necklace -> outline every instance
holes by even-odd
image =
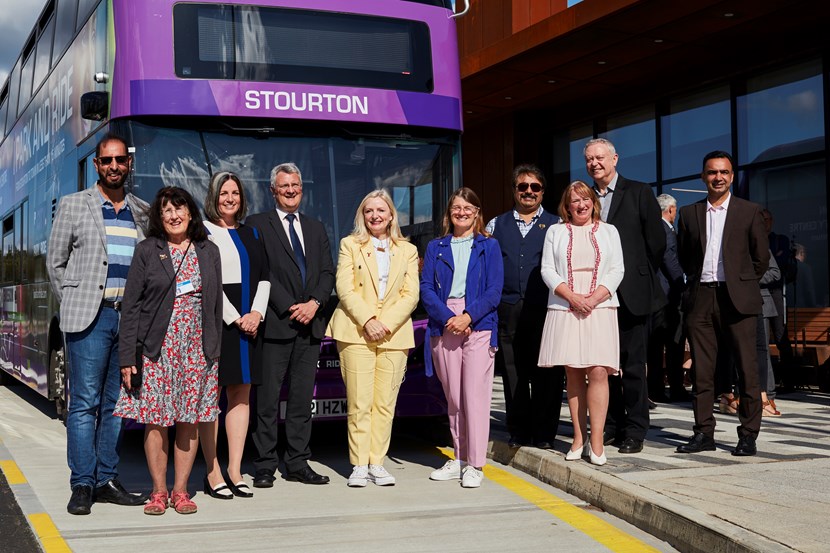
[[[387,238],[382,240],[374,237],[372,237],[372,242],[375,248],[379,252],[386,252],[389,247],[389,239]]]
[[[595,235],[600,223],[597,221],[592,226],[589,237],[595,254],[594,266],[592,270],[592,276],[589,291],[589,295],[593,293],[596,289],[598,271],[598,267],[601,260],[601,255]],[[565,223],[569,234],[569,239],[567,249],[567,284],[569,289],[574,292],[572,261],[573,237],[573,230],[570,223]]]

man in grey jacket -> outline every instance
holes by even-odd
[[[90,514],[92,501],[116,503],[122,505],[142,505],[146,497],[128,493],[118,481],[119,444],[122,420],[112,415],[119,394],[121,378],[118,355],[119,310],[127,274],[135,245],[144,238],[147,204],[126,191],[124,185],[130,172],[131,160],[125,140],[109,133],[98,143],[94,162],[99,178],[95,186],[65,197],[60,202],[48,243],[47,268],[53,291],[60,304],[60,328],[65,334],[68,357],[69,400],[67,422],[67,454],[72,492],[67,508],[69,514]]]

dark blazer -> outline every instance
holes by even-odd
[[[761,314],[762,304],[759,281],[767,269],[770,255],[767,236],[761,215],[761,208],[756,204],[737,197],[733,194],[729,201],[722,242],[722,255],[728,294],[733,305],[739,313],[746,315]],[[678,236],[679,259],[687,276],[688,288],[683,301],[684,312],[693,306],[700,282],[707,238],[706,231],[706,219],[707,199],[681,208]]]
[[[263,338],[273,340],[285,340],[294,338],[305,325],[289,320],[290,314],[289,307],[315,298],[321,304],[311,324],[311,336],[321,340],[325,334],[328,312],[325,308],[335,284],[335,276],[329,241],[323,224],[300,213],[299,220],[302,229],[306,264],[306,283],[302,282],[300,271],[295,259],[293,249],[276,210],[253,215],[246,220],[246,224],[254,227],[262,234],[270,269],[271,290]]]
[[[172,315],[175,293],[174,279],[176,271],[169,253],[167,241],[150,236],[136,246],[125,286],[119,335],[119,365],[124,367],[135,365],[138,341],[143,341],[143,353],[147,358],[157,359]],[[192,243],[197,255],[202,282],[203,344],[206,360],[218,359],[220,354],[223,297],[220,252],[216,245],[207,240]]]
[[[663,227],[661,211],[651,187],[641,182],[629,180],[619,174],[606,221],[615,226],[620,236],[626,273],[618,289],[621,303],[631,314],[641,316],[648,315],[667,304],[666,299],[656,275],[656,269],[660,266],[666,246],[666,236]]]
[[[675,232],[667,222],[663,219],[663,225],[666,237],[666,247],[661,264],[658,271],[658,277],[663,291],[671,305],[679,306],[681,296],[684,286],[683,270],[678,259],[677,242],[677,238]]]

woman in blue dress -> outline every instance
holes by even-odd
[[[252,492],[241,476],[241,461],[249,425],[249,401],[251,385],[256,385],[259,372],[259,328],[265,316],[270,291],[269,273],[264,248],[256,230],[242,224],[247,208],[243,186],[238,176],[229,172],[218,172],[211,178],[205,203],[206,225],[210,240],[218,246],[221,254],[223,298],[223,326],[219,372],[219,387],[225,387],[227,402],[225,426],[228,441],[228,483],[223,478],[216,454],[218,422],[206,423],[200,430],[203,453],[206,459],[207,473],[204,483],[204,493],[216,498],[252,497]]]

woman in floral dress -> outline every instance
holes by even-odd
[[[180,514],[190,514],[198,510],[187,491],[187,484],[196,454],[198,441],[198,423],[215,420],[218,415],[217,396],[217,360],[219,356],[222,319],[222,293],[220,255],[217,247],[209,241],[200,214],[190,194],[185,189],[166,187],[159,191],[150,209],[148,237],[136,247],[126,284],[119,341],[119,357],[124,384],[114,414],[145,424],[145,451],[154,489],[143,512],[153,515],[163,514],[168,506],[167,474],[168,427],[177,425],[174,452],[176,470],[170,504]],[[141,384],[134,383],[133,375],[141,375]],[[137,368],[137,355],[141,355],[141,369]]]

